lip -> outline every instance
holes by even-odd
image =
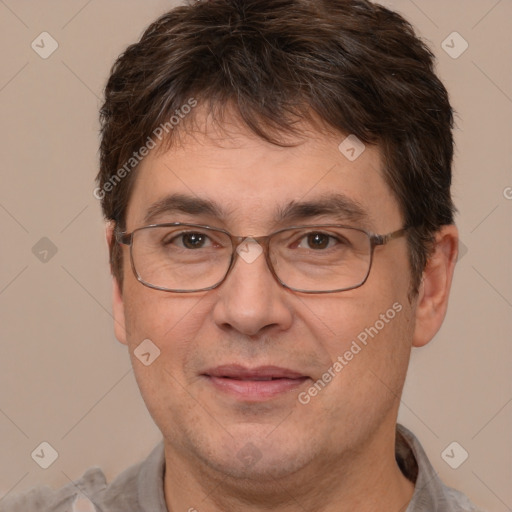
[[[275,366],[262,366],[253,368],[249,368],[239,365],[222,365],[205,371],[202,375],[207,378],[211,385],[217,390],[230,395],[240,400],[251,401],[263,401],[295,390],[301,386],[309,377],[300,373],[286,368]]]

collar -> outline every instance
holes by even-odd
[[[477,511],[464,495],[452,489],[445,486],[432,466],[420,443],[411,431],[397,423],[395,456],[398,464],[405,476],[415,484],[414,494],[405,512],[426,512]],[[165,456],[163,439],[142,464],[136,481],[139,506],[142,512],[167,512],[164,493]]]

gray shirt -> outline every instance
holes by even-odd
[[[122,472],[111,484],[107,484],[105,476],[100,468],[94,467],[87,470],[81,478],[55,491],[47,487],[39,487],[15,496],[6,496],[0,502],[0,512],[167,512],[164,496],[163,482],[165,465],[163,440],[157,445],[146,459]],[[483,512],[476,507],[461,493],[444,485],[433,468],[419,442],[411,432],[401,425],[397,425],[396,459],[402,471],[408,479],[415,483],[415,491],[406,512]]]

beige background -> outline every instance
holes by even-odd
[[[2,50],[0,73],[1,172],[0,203],[1,248],[0,283],[0,497],[44,483],[57,488],[78,477],[92,464],[103,467],[109,480],[148,453],[160,437],[138,393],[126,349],[115,340],[112,327],[108,267],[99,204],[92,194],[97,166],[98,126],[97,113],[105,80],[116,56],[140,35],[146,25],[177,2],[158,0],[45,0],[0,0],[0,42]],[[399,419],[418,435],[438,472],[447,483],[464,491],[482,507],[498,512],[512,509],[511,466],[512,388],[511,384],[512,262],[511,224],[512,188],[512,0],[399,0],[386,3],[404,14],[431,45],[439,60],[438,67],[458,112],[454,196],[460,212],[457,219],[464,248],[456,273],[450,308],[443,329],[428,347],[414,352]],[[50,469],[41,469],[30,456],[42,441],[48,441],[60,454]],[[469,458],[455,471],[440,458],[442,451],[455,440],[469,453]],[[60,46],[48,59],[42,59],[30,46],[42,31],[48,31]],[[455,30],[469,43],[469,48],[455,60],[442,49],[442,42]],[[33,248],[43,236],[51,240],[58,252],[43,262],[33,254]],[[462,41],[447,39],[457,52]]]

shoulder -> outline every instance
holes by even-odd
[[[85,497],[89,496],[93,498],[100,495],[107,487],[105,476],[102,470],[98,467],[92,467],[85,472],[79,479],[64,486],[58,490],[54,490],[47,486],[39,486],[22,493],[6,496],[0,502],[0,512],[69,512],[76,509],[75,504],[81,501],[83,503]],[[86,512],[87,508],[81,507]],[[95,510],[92,507],[91,512]]]
[[[420,442],[412,432],[398,423],[395,453],[398,464],[405,476],[415,483],[414,494],[406,512],[483,512],[470,501],[466,495],[459,491],[445,485],[441,480],[429,460]]]
[[[98,467],[93,467],[89,469],[78,479],[57,490],[52,490],[49,486],[35,488],[20,494],[7,496],[0,500],[0,512],[138,512],[142,509],[151,510],[157,512],[166,510],[163,488],[163,479],[165,463],[163,441],[161,441],[153,450],[146,459],[126,469],[120,474],[108,485],[103,471]]]
[[[445,486],[445,490],[446,502],[453,507],[453,510],[457,512],[485,512],[479,508],[473,503],[469,499],[466,495],[457,490],[450,487]]]

